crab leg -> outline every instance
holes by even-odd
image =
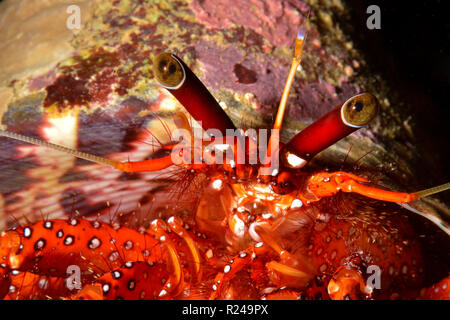
[[[168,228],[166,224],[162,219],[156,219],[152,221],[148,232],[154,235],[160,241],[164,243],[168,251],[169,257],[172,263],[173,271],[173,276],[169,277],[159,295],[159,297],[164,297],[170,292],[171,294],[178,295],[181,291],[183,286],[182,285],[184,281],[184,274],[183,274],[179,256],[176,250],[174,245],[167,234],[166,231]]]
[[[126,172],[135,172],[154,171],[158,171],[169,167],[174,164],[172,159],[170,155],[161,158],[139,161],[117,162],[114,164],[114,168]]]
[[[160,279],[169,276],[166,264],[161,262],[149,263],[141,261],[137,262],[128,261],[121,267],[113,270],[104,274],[93,283],[85,286],[77,293],[69,298],[73,300],[114,300],[118,299],[135,300],[149,300],[163,300],[175,298],[176,296],[167,294],[162,297],[157,294],[162,291],[163,284]]]
[[[185,241],[192,255],[194,261],[194,265],[197,279],[201,279],[201,262],[200,253],[198,249],[198,246],[194,240],[192,239],[184,228],[182,219],[178,217],[172,216],[167,220],[169,228]]]
[[[340,191],[350,193],[357,193],[367,197],[383,201],[402,203],[410,202],[429,195],[449,189],[450,185],[449,183],[436,187],[413,193],[395,192],[369,186],[362,184],[363,183],[370,182],[366,179],[346,172],[339,171],[334,173],[324,172],[320,172],[315,174],[310,177],[306,185],[304,197],[306,201],[317,201],[324,197],[332,196]]]
[[[210,296],[210,299],[215,299],[220,296],[224,283],[230,281],[235,274],[250,264],[258,256],[268,252],[269,248],[277,253],[281,262],[271,261],[266,264],[266,267],[274,272],[295,278],[297,284],[305,283],[311,279],[310,269],[307,263],[300,261],[286,250],[283,249],[279,244],[271,235],[267,233],[265,229],[260,226],[257,228],[258,234],[265,242],[260,242],[249,248],[241,252],[231,260],[231,262],[224,267],[223,273],[219,273],[214,280],[213,290]]]
[[[231,260],[229,264],[225,265],[223,272],[216,275],[212,288],[213,290],[209,298],[211,300],[213,300],[220,296],[224,283],[229,282],[235,274],[251,263],[257,256],[262,254],[268,251],[268,248],[264,244],[260,242],[253,246],[248,248],[241,252]]]

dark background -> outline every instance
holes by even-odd
[[[450,177],[450,152],[449,148],[450,132],[450,113],[448,101],[450,85],[450,20],[448,11],[444,1],[407,2],[403,1],[365,1],[347,0],[350,16],[344,24],[344,31],[350,34],[357,48],[363,52],[367,60],[374,70],[380,73],[387,82],[405,103],[406,112],[415,114],[414,129],[415,142],[432,157],[442,163],[442,173],[433,172],[434,168],[424,168],[424,173],[437,174],[437,182],[442,183],[447,182]],[[366,21],[369,16],[366,12],[368,5],[378,5],[381,10],[381,30],[367,30]]]

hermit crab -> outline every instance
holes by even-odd
[[[160,142],[157,150],[150,159],[139,161],[118,161],[78,151],[74,149],[3,130],[0,135],[60,151],[131,174],[135,172],[162,172],[175,167],[174,175],[183,183],[177,189],[178,195],[197,199],[191,207],[178,210],[176,203],[158,215],[149,216],[141,212],[138,225],[126,225],[120,218],[110,223],[103,217],[85,218],[74,216],[70,220],[50,219],[20,225],[2,233],[0,240],[0,296],[6,299],[32,299],[55,298],[80,299],[412,299],[450,299],[450,282],[447,265],[436,273],[436,264],[446,262],[445,258],[429,266],[423,242],[408,217],[411,213],[398,206],[449,189],[449,184],[413,193],[392,191],[376,186],[366,178],[346,171],[324,171],[308,170],[308,163],[316,154],[367,124],[377,115],[378,101],[371,93],[360,93],[348,99],[285,143],[279,141],[290,88],[301,61],[306,35],[306,24],[299,28],[295,44],[293,60],[272,130],[238,129],[223,109],[183,60],[173,54],[165,52],[158,54],[153,63],[153,71],[159,83],[181,103],[195,122],[182,113],[173,115],[171,129],[166,129],[170,142]],[[435,228],[441,237],[448,237],[448,226],[441,221]],[[68,270],[80,270],[79,278],[67,280]],[[161,125],[170,128],[162,118]],[[420,212],[406,205],[415,214]]]

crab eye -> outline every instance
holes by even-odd
[[[184,83],[186,76],[185,70],[181,63],[176,57],[169,53],[161,53],[156,57],[154,61],[153,68],[156,78],[163,87],[167,89],[178,89]]]
[[[378,104],[376,98],[372,94],[368,93],[363,93],[358,95],[354,96],[346,101],[343,105],[341,109],[341,116],[342,120],[346,125],[357,128],[362,127],[366,125],[377,115],[378,109]]]

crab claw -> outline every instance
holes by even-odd
[[[368,182],[367,179],[348,173],[339,171],[337,172],[320,172],[313,175],[308,180],[306,188],[307,192],[314,196],[316,201],[324,197],[328,197],[333,195],[340,191],[351,193],[357,193],[367,197],[379,200],[400,203],[410,202],[418,198],[417,194],[411,193],[394,192],[373,187],[362,184]]]

